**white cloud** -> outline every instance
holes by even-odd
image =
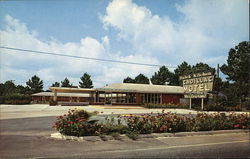
[[[105,28],[112,27],[116,28],[119,32],[119,37],[126,41],[130,42],[133,46],[135,50],[154,56],[165,56],[161,62],[167,64],[178,64],[184,60],[193,63],[203,61],[213,65],[217,62],[223,63],[226,61],[211,60],[221,56],[226,56],[230,47],[234,47],[234,44],[244,40],[248,40],[248,29],[249,25],[247,0],[237,1],[239,0],[211,0],[207,1],[195,0],[185,1],[184,5],[176,5],[177,11],[185,17],[178,23],[172,20],[168,16],[160,17],[157,15],[153,15],[149,9],[137,5],[130,0],[113,0],[106,9],[106,14],[101,18],[104,24]],[[210,60],[204,61],[208,57]]]
[[[149,73],[153,69],[148,69],[144,67],[114,64],[104,62],[89,60],[62,57],[56,56],[36,54],[11,50],[1,49],[1,82],[8,80],[14,80],[19,84],[24,84],[29,78],[35,74],[45,81],[45,89],[55,81],[62,81],[66,76],[74,85],[78,85],[79,79],[84,72],[88,72],[92,77],[95,87],[100,87],[107,83],[116,82],[122,82],[123,76],[127,75],[126,73],[133,75],[139,72]],[[141,55],[121,56],[109,52],[110,43],[108,36],[104,36],[101,42],[91,37],[84,37],[77,43],[70,42],[66,43],[62,43],[56,40],[45,42],[38,39],[36,34],[28,29],[26,25],[18,20],[13,18],[10,16],[5,16],[6,24],[6,29],[0,30],[1,40],[1,46],[29,49],[30,50],[37,50],[47,52],[61,53],[69,55],[86,57],[107,59],[112,58],[116,60],[124,60],[145,62],[149,62],[150,57],[145,58]]]
[[[211,0],[207,1],[195,0],[186,1],[181,5],[176,5],[176,9],[183,18],[177,22],[167,16],[162,17],[155,15],[146,7],[137,5],[130,0],[112,0],[107,7],[105,13],[101,18],[105,29],[114,28],[118,31],[117,37],[123,40],[121,42],[132,44],[132,48],[128,48],[119,52],[112,52],[111,48],[112,44],[109,36],[105,36],[99,41],[91,37],[84,37],[78,42],[73,42],[63,43],[53,38],[49,41],[41,41],[38,37],[38,32],[29,30],[25,24],[10,16],[5,16],[6,24],[6,28],[0,31],[1,38],[0,44],[4,46],[67,54],[71,55],[88,57],[110,59],[133,62],[179,65],[184,60],[192,64],[202,61],[214,66],[218,63],[224,63],[229,49],[243,40],[248,40],[249,35],[248,28],[249,24],[248,13],[249,7],[246,0]],[[140,73],[143,73],[149,77],[159,68],[123,64],[111,63],[96,61],[35,54],[23,52],[1,49],[0,57],[1,59],[1,82],[6,80],[13,79],[22,84],[35,74],[41,77],[47,86],[56,81],[62,81],[66,76],[77,86],[79,78],[85,72],[91,73],[95,87],[100,87],[106,84],[116,82],[121,82],[127,76],[134,77]],[[134,52],[133,54],[123,55],[123,51],[130,52]]]

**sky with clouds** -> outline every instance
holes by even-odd
[[[84,0],[60,1],[56,0],[48,1],[47,0],[37,1],[0,1],[0,45],[3,46],[80,56],[109,59],[123,61],[146,63],[171,66],[176,66],[185,61],[191,64],[195,64],[199,62],[204,62],[214,67],[218,64],[222,64],[226,62],[229,49],[242,41],[249,40],[249,4],[248,0],[161,0]],[[16,84],[23,84],[36,73],[44,82],[45,86],[45,90],[53,83],[57,81],[62,81],[66,76],[74,85],[78,85],[79,79],[85,71],[91,75],[95,87],[101,87],[106,84],[122,82],[125,77],[129,76],[134,77],[140,73],[146,74],[149,78],[160,68],[152,67],[95,61],[46,55],[41,55],[24,52],[2,49],[0,49],[0,83],[9,80],[14,80]]]

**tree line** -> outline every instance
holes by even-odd
[[[197,64],[192,66],[187,63],[185,61],[179,65],[178,66],[174,71],[175,72],[171,72],[166,66],[159,67],[159,71],[155,72],[150,79],[143,74],[140,74],[134,78],[128,77],[123,80],[123,83],[132,83],[145,84],[149,84],[150,82],[150,81],[155,85],[168,85],[181,86],[182,84],[179,80],[179,76],[181,75],[185,75],[199,72],[208,71],[215,71],[215,68],[210,67],[208,64],[202,63],[197,63]]]
[[[26,86],[20,85],[15,85],[14,81],[13,80],[9,80],[4,83],[0,83],[0,104],[29,104],[31,100],[30,94],[31,95],[35,93],[43,92],[44,85],[42,80],[36,75],[34,75],[26,82]],[[84,73],[82,77],[80,77],[79,87],[82,88],[93,88],[93,83],[91,79],[91,77],[87,72],[85,73]],[[58,82],[53,83],[50,87],[78,87],[71,84],[67,77],[60,83]]]
[[[250,88],[250,41],[243,41],[233,48],[230,49],[228,55],[227,63],[223,65],[219,68],[221,72],[227,76],[225,81],[222,81],[222,79],[217,77],[215,79],[214,93],[221,93],[226,98],[222,101],[226,105],[237,105],[240,100],[240,104],[246,101],[250,104],[249,100],[250,94],[249,88]],[[182,84],[179,80],[179,76],[189,74],[206,71],[215,71],[215,68],[211,67],[207,64],[201,62],[194,65],[193,66],[184,61],[172,72],[165,66],[160,67],[158,71],[153,74],[150,79],[143,74],[140,74],[134,78],[128,77],[123,80],[124,83],[128,83],[149,84],[151,80],[151,83],[157,85],[168,85],[181,86]],[[4,83],[0,83],[0,102],[2,103],[1,99],[7,96],[16,95],[29,95],[43,91],[43,82],[38,76],[34,75],[33,77],[26,82],[26,86],[19,85],[15,85],[13,81],[9,80]],[[86,71],[80,79],[79,86],[81,88],[93,88],[93,83],[90,75]],[[68,78],[66,78],[60,82],[55,82],[50,86],[55,87],[76,87],[70,82]]]
[[[42,80],[36,75],[35,75],[32,77],[26,82],[26,86],[19,85],[15,85],[13,81],[13,80],[6,81],[5,83],[0,83],[0,96],[15,94],[26,94],[28,95],[44,91],[43,88],[44,87],[43,80]],[[93,83],[91,79],[91,77],[87,72],[85,73],[84,73],[82,77],[80,77],[79,87],[82,88],[93,88]],[[67,77],[61,82],[62,83],[56,82],[51,85],[51,87],[76,87],[78,86],[73,86],[72,82],[71,84]]]
[[[229,106],[233,106],[238,104],[242,107],[243,102],[250,108],[250,41],[243,41],[233,48],[230,49],[228,55],[227,64],[223,64],[219,69],[222,73],[226,75],[226,80],[222,81],[222,79],[217,76],[214,81],[214,92],[212,93],[222,96],[218,100],[222,105]],[[129,83],[148,84],[152,81],[152,84],[161,85],[165,85],[182,86],[182,84],[179,80],[179,76],[184,75],[206,71],[215,71],[216,69],[211,67],[207,64],[203,63],[198,63],[192,66],[187,63],[184,60],[172,73],[166,66],[162,66],[158,71],[154,73],[150,79],[143,74],[140,74],[134,78],[128,77],[123,80],[124,83]]]

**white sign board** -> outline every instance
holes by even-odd
[[[213,90],[213,86],[214,76],[212,72],[204,72],[200,73],[197,73],[189,75],[181,76],[180,77],[180,81],[181,79],[183,83],[184,93],[184,98],[206,98],[207,91],[208,92],[209,92]]]

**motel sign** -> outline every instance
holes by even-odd
[[[197,73],[189,75],[180,76],[180,81],[181,79],[183,83],[184,93],[184,98],[206,98],[207,93],[212,91],[213,90],[213,86],[214,76],[213,72],[203,72],[201,73]]]

